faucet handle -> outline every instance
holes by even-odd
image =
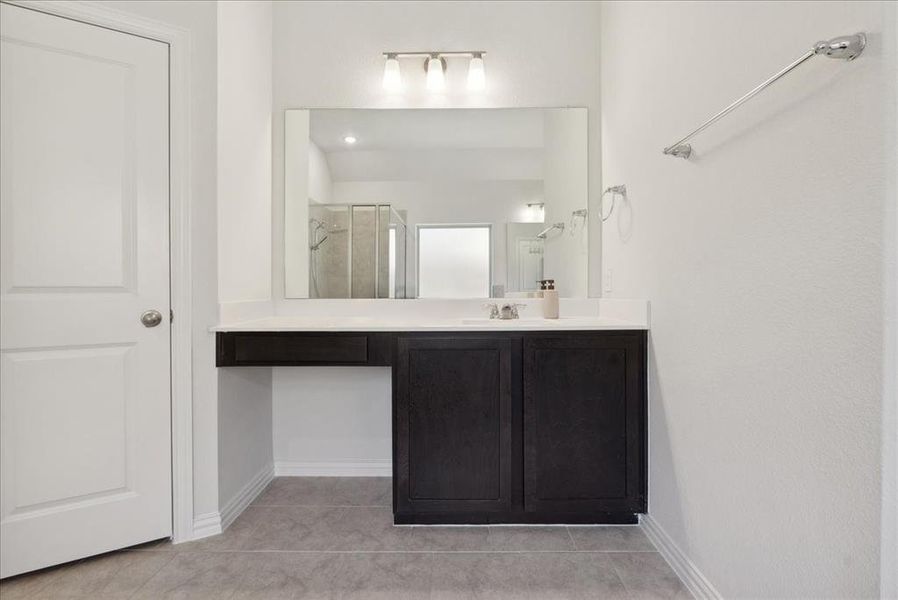
[[[499,306],[495,303],[486,303],[482,305],[482,309],[489,310],[489,319],[497,319],[499,316]]]
[[[523,304],[507,303],[503,303],[499,309],[500,314],[499,318],[504,319],[515,319],[519,318],[519,311],[518,313],[520,307],[527,307]]]

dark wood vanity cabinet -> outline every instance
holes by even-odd
[[[394,347],[394,515],[397,523],[631,523],[646,507],[646,331],[605,331],[601,332],[539,332],[397,335]]]
[[[646,449],[645,336],[641,333],[603,333],[556,336],[527,336],[523,341],[523,429],[524,510],[529,513],[559,515],[594,515],[644,512],[646,508]]]
[[[393,510],[396,524],[510,523],[634,523],[646,507],[647,414],[646,399],[646,331],[509,331],[383,332],[218,332],[217,337],[217,365],[223,367],[258,366],[393,366]]]
[[[394,369],[394,483],[397,513],[406,515],[423,514],[439,515],[442,519],[456,517],[463,521],[470,514],[506,514],[511,508],[512,450],[512,381],[513,375],[512,340],[501,337],[402,337],[397,338],[397,351]]]
[[[238,332],[219,332],[216,336],[216,367],[265,366],[389,366],[392,334],[380,332],[314,332],[242,331]]]

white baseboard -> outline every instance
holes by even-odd
[[[312,462],[296,461],[275,461],[275,476],[308,476],[377,477],[390,477],[392,473],[392,462],[389,458],[384,460]]]
[[[266,487],[272,480],[274,476],[274,470],[273,465],[269,464],[264,468],[255,476],[232,498],[225,505],[221,511],[221,526],[222,530],[227,529],[234,521]]]
[[[213,512],[200,515],[194,517],[193,526],[193,533],[192,540],[184,540],[187,541],[197,540],[222,533],[221,517],[219,512]]]
[[[640,523],[646,535],[688,589],[697,600],[722,600],[722,596],[699,570],[695,564],[683,553],[673,540],[649,514],[640,515]]]

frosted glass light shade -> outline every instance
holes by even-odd
[[[426,86],[429,92],[442,92],[445,88],[445,79],[442,59],[437,56],[432,56],[427,60],[426,69]]]
[[[402,88],[402,81],[399,61],[397,57],[393,56],[388,56],[385,62],[383,81],[383,88],[389,92],[399,92]]]
[[[528,211],[529,222],[540,223],[544,222],[545,218],[544,204],[540,203],[531,203],[527,205]]]
[[[467,79],[467,86],[469,91],[482,91],[486,88],[485,77],[485,71],[483,58],[479,55],[476,55],[471,58],[469,65]]]

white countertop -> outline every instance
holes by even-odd
[[[645,323],[605,317],[574,316],[555,319],[531,318],[522,317],[514,320],[491,320],[483,317],[459,318],[437,318],[420,316],[400,317],[317,317],[280,316],[220,325],[211,329],[216,332],[375,332],[448,331],[536,331],[575,330],[648,330]]]

